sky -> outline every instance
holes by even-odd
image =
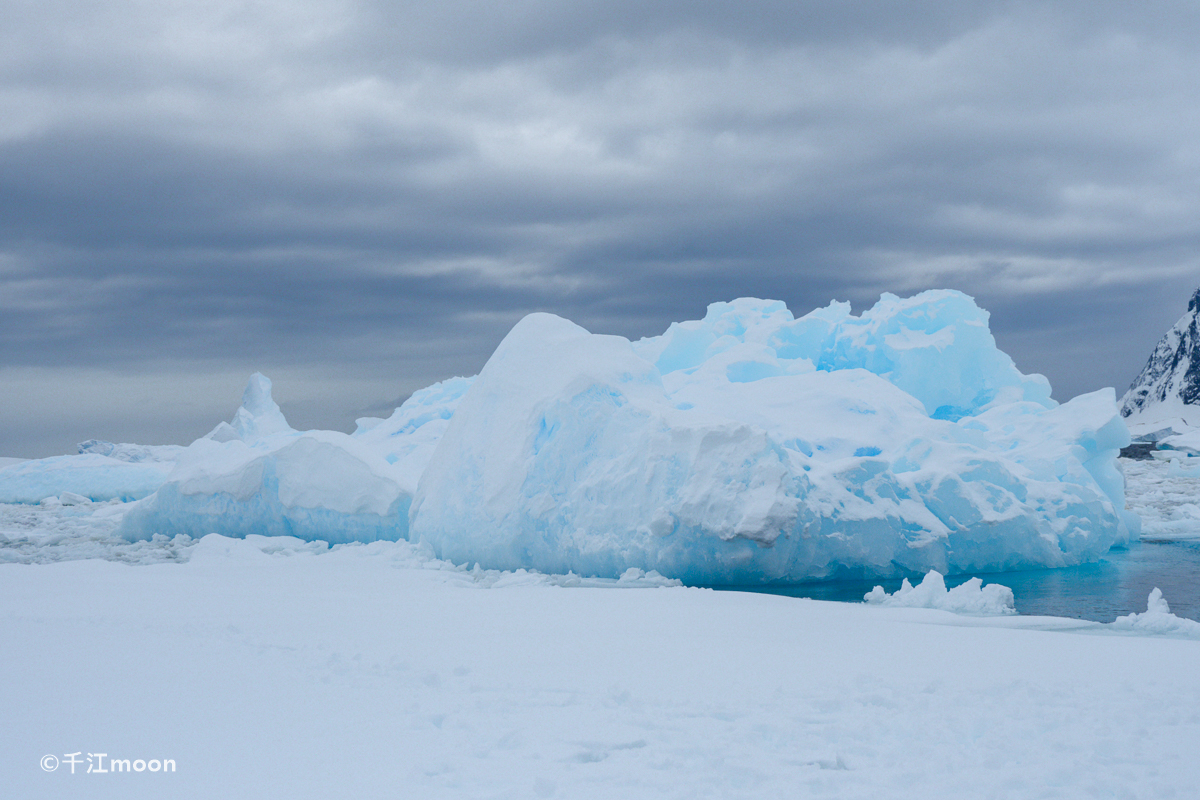
[[[860,313],[884,293],[959,288],[991,312],[992,333],[1022,371],[1046,374],[1058,400],[1111,385],[1122,394],[1200,283],[1200,6],[1190,2],[805,2],[798,0],[679,2],[512,0],[503,4],[434,0],[379,1],[5,0],[0,36],[0,456],[37,457],[72,452],[82,439],[186,444],[233,414],[249,374],[262,370],[293,427],[352,430],[358,416],[384,416],[408,394],[439,379],[477,373],[507,330],[527,312],[550,310],[595,331],[637,338],[703,315],[707,303],[746,296],[782,299],[797,316],[838,298]]]

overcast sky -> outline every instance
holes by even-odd
[[[966,291],[992,313],[992,332],[1023,371],[1047,374],[1059,400],[1109,385],[1123,392],[1200,282],[1200,9],[1195,3],[1061,2],[669,2],[516,0],[491,4],[456,0],[231,2],[182,0],[2,0],[0,32],[0,455],[31,457],[70,452],[82,438],[185,444],[233,414],[249,373],[262,370],[294,427],[352,429],[355,416],[384,415],[409,392],[447,376],[476,373],[510,326],[530,310],[553,311],[597,331],[636,338],[703,315],[707,303],[746,295],[784,299],[797,316],[837,298],[864,310],[881,294],[947,287]]]

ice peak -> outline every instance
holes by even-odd
[[[272,396],[272,383],[263,373],[255,372],[250,378],[242,396],[242,404],[233,417],[230,423],[221,423],[203,438],[223,442],[239,439],[251,443],[273,434],[293,432]]]
[[[251,376],[243,393],[242,407],[239,408],[231,422],[232,426],[243,440],[249,442],[274,434],[292,431],[279,407],[272,398],[272,385],[270,379],[257,372]]]
[[[255,417],[272,411],[279,412],[278,406],[273,400],[271,392],[272,388],[271,382],[263,373],[255,372],[250,378],[242,396],[242,407]]]

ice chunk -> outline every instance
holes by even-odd
[[[473,382],[473,378],[456,377],[432,385],[413,393],[388,419],[366,418],[360,419],[354,437],[386,460],[393,468],[393,474],[410,496],[416,489],[418,480],[463,396]]]
[[[389,472],[387,463],[346,434],[328,431],[313,431],[274,437],[251,446],[240,440],[221,443],[202,438],[189,447],[166,482],[155,494],[127,513],[118,532],[130,540],[148,539],[155,534],[186,534],[196,539],[213,532],[229,536],[253,534],[294,536],[306,540],[320,539],[331,543],[405,538],[407,530],[407,512],[411,499]]]
[[[1000,399],[1024,399],[1051,408],[1050,387],[1044,376],[1020,374],[1009,356],[998,349],[988,327],[989,315],[966,295],[954,290],[928,291],[906,299],[885,293],[876,305],[858,317],[851,315],[849,303],[835,303],[795,320],[781,302],[745,298],[729,303],[713,303],[702,321],[673,324],[664,335],[635,342],[635,351],[655,364],[662,374],[693,368],[740,343],[768,344],[781,359],[804,359],[824,371],[862,368],[882,377],[920,401],[930,416],[953,420],[976,413]]]
[[[470,380],[461,378],[439,384],[416,393],[387,420],[359,430],[354,436],[328,431],[297,432],[288,427],[271,396],[270,380],[257,373],[251,379],[232,423],[187,447],[167,482],[150,498],[126,515],[119,532],[130,540],[146,539],[158,533],[185,534],[198,538],[213,532],[235,537],[256,534],[338,542],[403,539],[407,536],[409,507],[418,477]]]
[[[184,448],[177,445],[165,445],[159,446],[124,443],[116,443],[93,439],[78,444],[78,454],[94,454],[107,456],[118,460],[132,463],[149,462],[173,462],[177,459]]]
[[[172,468],[172,463],[165,461],[145,461],[133,462],[93,453],[86,453],[25,461],[0,469],[0,503],[38,503],[44,498],[69,493],[81,496],[93,501],[120,500],[127,501],[147,497],[161,486]]]
[[[838,575],[897,575],[932,570],[955,574],[1074,564],[1095,558],[1134,535],[1137,520],[1124,510],[1122,478],[1114,463],[1128,437],[1109,389],[1058,407],[1044,379],[1020,374],[987,332],[987,314],[958,292],[928,292],[904,300],[888,295],[860,318],[838,303],[794,321],[781,303],[748,299],[711,306],[704,320],[673,325],[663,336],[636,342],[594,334],[550,314],[532,314],[514,327],[462,398],[419,481],[411,512],[410,531],[446,559],[497,569],[535,568],[541,571],[616,578],[632,567],[706,585],[791,581]]]
[[[236,440],[241,440],[241,437],[233,426],[226,422],[221,422],[203,438],[221,443]]]
[[[251,377],[243,394],[242,404],[230,424],[244,442],[252,442],[277,434],[293,432],[271,395],[272,384],[266,376],[256,372]]]
[[[1119,617],[1111,624],[1114,629],[1154,634],[1177,636],[1200,639],[1200,623],[1179,617],[1171,613],[1167,602],[1164,598],[1161,590],[1156,587],[1150,593],[1147,603],[1147,611]]]
[[[907,579],[903,580],[901,588],[892,594],[887,594],[881,586],[877,586],[863,597],[866,603],[888,607],[931,608],[963,614],[986,615],[1015,615],[1014,596],[1011,588],[997,584],[983,585],[981,579],[974,577],[951,590],[947,590],[943,576],[936,571],[930,571],[916,587],[912,586]]]

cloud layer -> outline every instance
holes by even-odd
[[[1061,399],[1108,384],[1123,390],[1200,281],[1194,255],[1200,236],[1200,57],[1194,47],[1200,16],[1193,5],[981,3],[746,3],[516,2],[488,8],[466,2],[18,2],[10,4],[0,38],[0,378],[16,396],[0,414],[0,452],[42,456],[92,436],[162,441],[201,434],[236,405],[240,376],[261,368],[296,397],[297,425],[337,426],[441,377],[477,371],[507,328],[529,310],[552,310],[597,331],[641,337],[702,313],[707,302],[745,295],[780,297],[798,314],[836,298],[867,306],[883,292],[959,287],[992,311],[996,336],[1023,370],[1047,373]],[[122,395],[121,381],[163,389],[155,422]],[[210,398],[177,408],[178,386],[211,386]]]

